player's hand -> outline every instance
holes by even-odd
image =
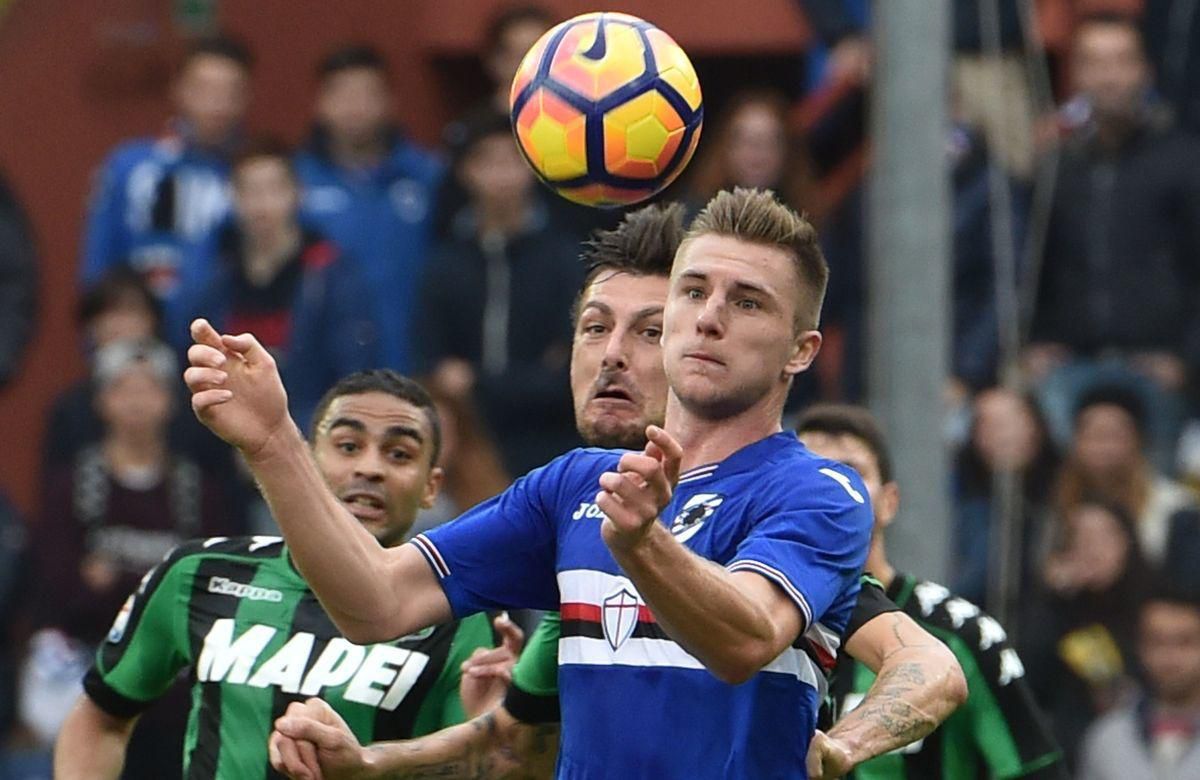
[[[808,777],[812,780],[833,780],[849,773],[854,767],[849,748],[835,738],[830,737],[818,729],[811,740],[806,760]]]
[[[198,418],[216,434],[251,458],[262,450],[276,434],[293,425],[288,416],[286,394],[274,359],[252,335],[219,334],[206,320],[198,319],[191,324],[191,334],[195,343],[188,350],[189,367],[184,371],[184,379],[192,395],[192,407]]]
[[[638,544],[669,502],[679,474],[682,449],[678,442],[661,428],[652,425],[647,428],[647,445],[642,453],[626,453],[619,461],[617,471],[601,474],[599,481],[601,489],[596,498],[597,505],[605,515],[601,527],[603,539],[611,549],[630,549]]]
[[[368,776],[369,766],[365,751],[342,718],[323,699],[311,698],[303,703],[293,702],[276,722],[268,743],[269,759],[274,769],[296,780],[346,780]]]
[[[524,645],[524,632],[505,613],[501,613],[492,623],[501,640],[500,645],[491,649],[477,648],[461,666],[460,698],[468,720],[493,709],[500,704],[512,679],[512,671]]]

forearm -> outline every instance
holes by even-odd
[[[114,780],[121,775],[130,734],[137,720],[116,718],[102,711],[85,696],[81,696],[69,714],[60,731],[54,750],[54,779],[59,780]]]
[[[421,738],[399,742],[378,743],[365,748],[369,777],[403,780],[422,778],[504,778],[508,780],[548,778],[552,775],[557,748],[557,725],[533,725],[517,722],[505,709],[501,708],[468,722]]]
[[[396,598],[390,579],[389,554],[330,492],[312,457],[308,446],[294,425],[290,423],[270,443],[247,460],[276,520],[283,532],[296,565],[342,633],[353,641],[377,641],[421,629],[424,625],[408,625],[402,618],[406,600]]]
[[[949,651],[932,655],[923,646],[899,649],[886,658],[875,681],[860,704],[840,719],[828,732],[829,737],[840,741],[848,747],[854,766],[928,736],[966,697],[966,687],[960,667]]]
[[[772,659],[780,650],[779,629],[762,603],[748,597],[735,580],[735,575],[716,564],[699,557],[680,544],[662,524],[654,523],[641,543],[628,550],[613,549],[614,557],[633,582],[661,626],[672,638],[698,659],[715,675],[726,682],[737,683],[743,681]]]

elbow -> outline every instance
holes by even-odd
[[[943,651],[939,660],[944,672],[942,680],[942,699],[946,704],[946,712],[939,722],[967,701],[969,690],[963,670],[955,655],[949,649],[942,646]]]
[[[332,619],[335,625],[344,638],[357,645],[370,645],[389,641],[395,639],[399,634],[389,632],[388,628],[382,619],[378,620],[348,619],[342,615]]]
[[[767,642],[748,642],[741,645],[732,647],[726,652],[706,663],[709,670],[716,678],[729,685],[739,685],[749,681],[778,655]]]

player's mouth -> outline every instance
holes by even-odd
[[[386,506],[382,496],[375,493],[356,491],[344,494],[339,497],[342,502],[356,518],[362,521],[374,521],[383,520],[386,516]]]
[[[601,402],[602,405],[616,405],[635,404],[635,400],[633,394],[629,391],[617,385],[611,385],[594,391],[592,398],[592,403]]]
[[[699,351],[688,352],[683,355],[684,359],[690,359],[705,364],[721,366],[725,366],[725,363],[710,353]]]

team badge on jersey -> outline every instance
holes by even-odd
[[[694,496],[687,501],[673,522],[670,529],[672,534],[681,542],[685,542],[697,533],[708,519],[723,502],[723,496],[709,493],[702,493]]]
[[[615,652],[629,638],[638,624],[640,607],[638,596],[627,587],[623,587],[602,600],[602,625],[604,637]]]

